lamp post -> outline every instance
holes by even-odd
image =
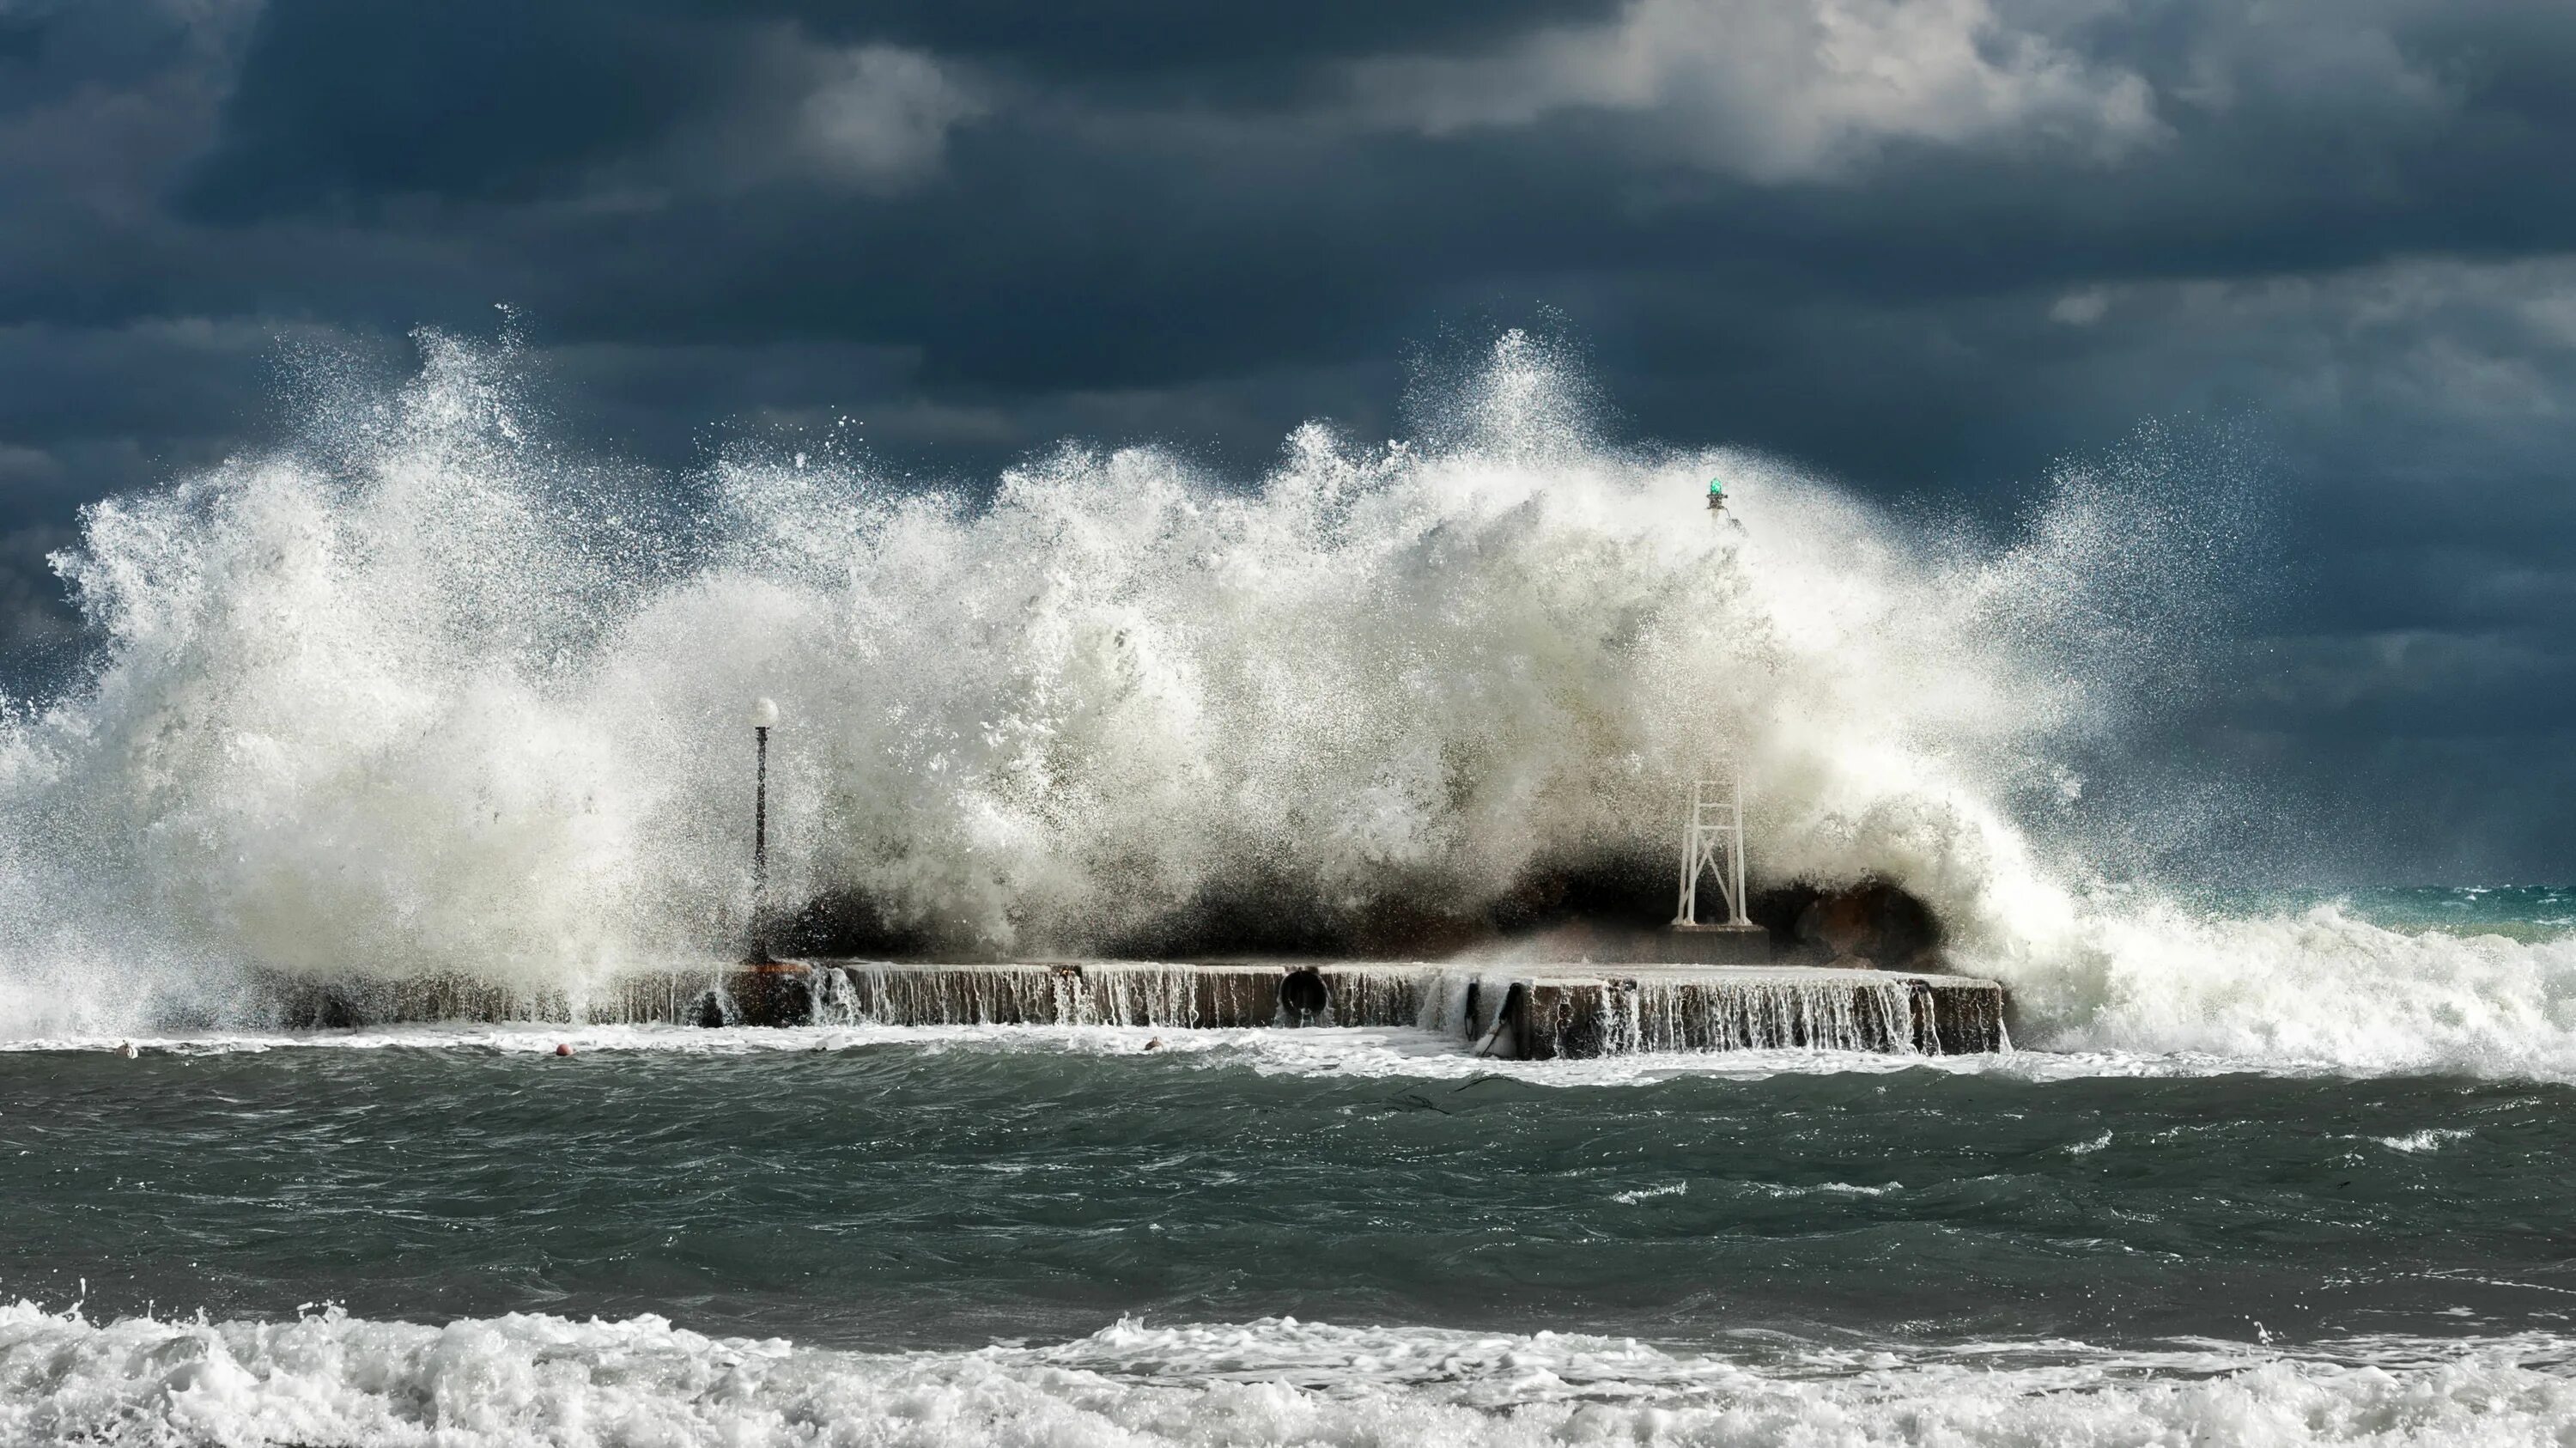
[[[755,700],[750,711],[756,742],[755,831],[753,861],[753,887],[749,957],[752,964],[770,964],[766,910],[766,763],[769,732],[778,722],[779,710],[774,700],[764,696]]]

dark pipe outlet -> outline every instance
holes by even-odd
[[[1319,970],[1309,967],[1289,971],[1282,977],[1279,987],[1279,1000],[1281,1007],[1293,1022],[1302,1023],[1323,1018],[1330,1007],[1330,991]]]

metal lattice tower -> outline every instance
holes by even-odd
[[[1698,892],[1702,875],[1712,874],[1727,911],[1726,926],[1743,927],[1751,925],[1745,910],[1744,861],[1741,768],[1729,768],[1722,779],[1694,779],[1689,813],[1683,836],[1678,910],[1673,924],[1677,927],[1698,926]]]

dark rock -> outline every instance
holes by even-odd
[[[1856,884],[1829,888],[1803,882],[1756,892],[1748,913],[1769,932],[1786,958],[1848,966],[1935,972],[1946,968],[1941,954],[1942,930],[1931,910],[1917,897],[1888,881],[1866,880]]]

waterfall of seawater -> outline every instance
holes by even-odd
[[[2010,1045],[2000,1019],[1980,1013],[1945,1035],[1932,992],[1920,982],[1901,978],[1870,981],[1765,980],[1759,978],[1640,983],[1604,992],[1602,1029],[1612,1051],[1758,1050],[1799,1048],[1915,1055]]]
[[[1232,970],[1153,962],[1086,961],[1076,965],[1028,964],[921,968],[869,962],[820,968],[815,974],[816,1020],[826,1023],[897,1025],[1039,1025],[1185,1028],[1297,1023],[1282,1000],[1278,970],[1254,967]],[[1429,1026],[1425,973],[1420,968],[1336,966],[1317,971],[1326,991],[1327,1010],[1311,1024]]]
[[[1614,1051],[1770,1049],[1796,1047],[1912,1054],[1918,1051],[1913,994],[1906,981],[1864,983],[1756,980],[1677,984],[1665,982],[1623,983],[1603,992],[1603,1033]]]
[[[1526,1052],[1543,1057],[1675,1052],[1811,1050],[1916,1055],[2012,1049],[1994,992],[1911,977],[1788,969],[1617,977],[1586,984],[1540,983],[1533,1018],[1535,1037],[1519,1043]]]
[[[1086,962],[1079,965],[935,966],[823,965],[810,975],[811,1020],[816,1024],[898,1026],[1103,1026],[1166,1029],[1308,1025],[1419,1029],[1477,1044],[1480,1053],[1596,1056],[1678,1051],[1805,1050],[1931,1055],[2008,1049],[1997,993],[1982,983],[1795,969],[1666,972],[1649,977],[1589,977],[1579,971],[1515,974],[1413,965],[1301,968]],[[1309,1005],[1299,1005],[1299,978],[1309,979]]]

